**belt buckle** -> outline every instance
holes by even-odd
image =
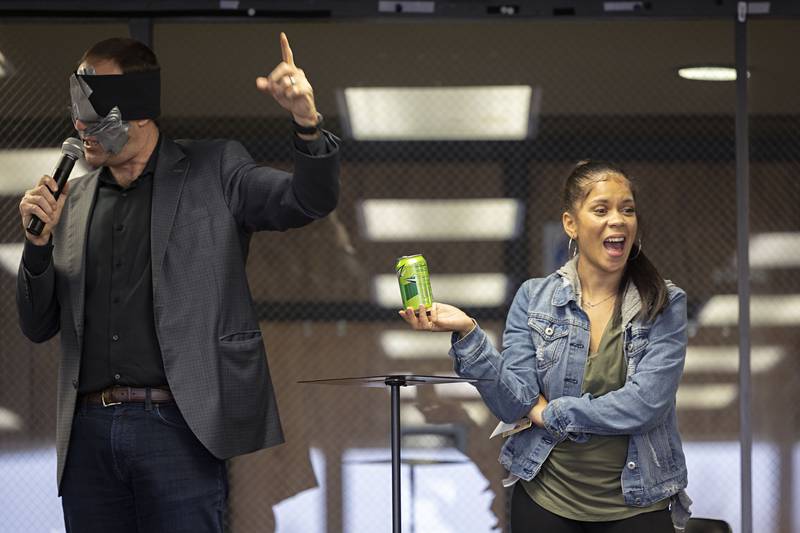
[[[101,399],[103,407],[106,407],[118,405],[122,404],[124,402],[106,402],[105,397],[106,390],[101,391]]]

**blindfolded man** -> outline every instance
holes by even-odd
[[[256,78],[257,89],[269,94],[293,116],[295,161],[293,174],[256,164],[241,144],[234,141],[171,140],[162,134],[156,121],[160,113],[160,69],[154,52],[134,39],[115,38],[99,42],[87,51],[69,82],[72,118],[83,144],[86,161],[97,170],[70,181],[56,201],[56,181],[46,175],[19,202],[24,228],[35,214],[46,224],[39,237],[28,232],[18,278],[17,302],[23,333],[36,343],[60,333],[62,350],[58,387],[57,445],[59,486],[68,533],[221,532],[227,491],[225,459],[280,443],[283,439],[259,325],[247,284],[245,265],[252,232],[300,227],[331,213],[338,201],[338,148],[334,137],[322,129],[311,86],[302,70],[296,66],[286,35],[280,34],[282,60],[269,76]]]

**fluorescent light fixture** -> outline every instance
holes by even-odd
[[[800,325],[800,294],[792,294],[790,295],[762,295],[752,296],[750,304],[751,326],[795,326]],[[703,307],[698,318],[699,324],[703,326],[732,326],[738,324],[738,295],[734,294],[712,296]]]
[[[420,426],[425,424],[426,420],[424,415],[416,406],[408,404],[400,405],[400,413],[401,423],[405,426]]]
[[[11,275],[16,276],[18,271],[24,245],[23,243],[8,243],[6,244],[0,244],[0,267],[10,273]],[[24,231],[20,226],[20,233]]]
[[[752,268],[768,269],[775,268],[793,268],[800,267],[800,232],[776,232],[774,233],[762,233],[752,236],[749,246],[749,261]]]
[[[475,386],[470,383],[462,382],[455,382],[457,383],[437,384],[433,385],[436,393],[441,398],[447,398],[473,400],[480,400],[481,398]]]
[[[433,295],[436,300],[459,306],[486,307],[494,307],[504,304],[509,290],[509,280],[505,274],[495,273],[480,273],[476,274],[441,274],[431,275],[431,283]],[[373,293],[375,301],[382,307],[400,309],[402,304],[397,278],[395,274],[382,274],[373,278]]]
[[[736,68],[725,66],[697,66],[693,67],[678,68],[678,75],[683,79],[699,81],[735,81],[737,77]],[[748,79],[751,73],[748,70]]]
[[[400,387],[399,391],[401,400],[405,400],[409,401],[417,399],[417,388],[419,387],[413,386],[403,386],[405,387]],[[387,393],[390,390],[387,388]],[[411,372],[407,373],[411,375]]]
[[[44,174],[52,175],[61,155],[61,148],[32,148],[30,149],[14,149],[0,150],[0,195],[22,195],[27,190],[33,187]],[[92,169],[82,159],[77,161],[71,175],[75,177],[86,173]]]
[[[6,430],[17,431],[22,428],[22,424],[21,419],[17,414],[6,408],[0,407],[0,431]]]
[[[451,344],[451,334],[443,332],[427,333],[410,330],[389,330],[381,333],[379,341],[383,352],[391,359],[430,359],[434,358],[447,359]],[[486,331],[488,339],[495,346],[499,348],[495,334],[490,331]]]
[[[511,141],[524,140],[533,136],[535,129],[530,118],[538,115],[541,93],[540,89],[525,85],[515,86],[430,87],[352,87],[344,89],[343,96],[339,96],[340,115],[346,118],[345,129],[356,140],[388,141],[411,140],[474,140],[487,141],[498,140]]]
[[[465,401],[461,402],[461,405],[469,417],[476,425],[480,427],[486,424],[489,420],[493,416],[482,400],[478,401]]]
[[[9,77],[13,74],[14,70],[13,66],[11,64],[0,50],[0,79]]]
[[[488,198],[484,199],[433,200],[373,199],[364,200],[358,205],[363,234],[370,240],[387,242],[398,241],[476,241],[509,240],[517,237],[522,230],[523,206],[519,200],[504,198]]]
[[[426,14],[430,14],[434,13],[435,7],[435,2],[430,0],[426,1],[421,1],[393,0],[391,1],[383,0],[378,1],[378,11],[382,13],[405,13]]]
[[[738,387],[734,384],[693,384],[691,385],[680,385],[677,392],[677,407],[680,409],[720,409],[728,407],[737,398],[738,392]]]
[[[732,373],[737,373],[739,368],[739,354],[737,346],[714,346],[694,347],[690,346],[687,351],[684,372],[689,373],[721,372]],[[754,346],[751,350],[751,373],[763,373],[772,369],[785,358],[785,350],[781,346],[772,345],[768,346]]]
[[[644,1],[609,1],[603,3],[603,9],[607,12],[630,12],[644,9]]]

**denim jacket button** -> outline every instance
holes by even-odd
[[[636,463],[632,461],[627,464],[627,468],[632,470],[636,468]]]
[[[633,343],[628,343],[627,347],[628,351],[632,351],[633,349]]]
[[[547,327],[545,330],[545,334],[547,335],[551,335],[555,332],[554,331],[552,327]]]

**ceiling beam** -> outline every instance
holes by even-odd
[[[740,3],[734,0],[535,0],[307,0],[303,2],[279,0],[170,0],[159,2],[144,0],[132,0],[123,2],[54,0],[41,0],[35,3],[28,0],[0,0],[0,12],[4,16],[35,17],[147,17],[170,18],[175,17],[241,19],[264,18],[315,18],[346,19],[350,18],[423,19],[455,18],[498,19],[541,18],[545,19],[606,18],[734,18]],[[800,2],[789,0],[747,2],[752,17],[800,17]]]

